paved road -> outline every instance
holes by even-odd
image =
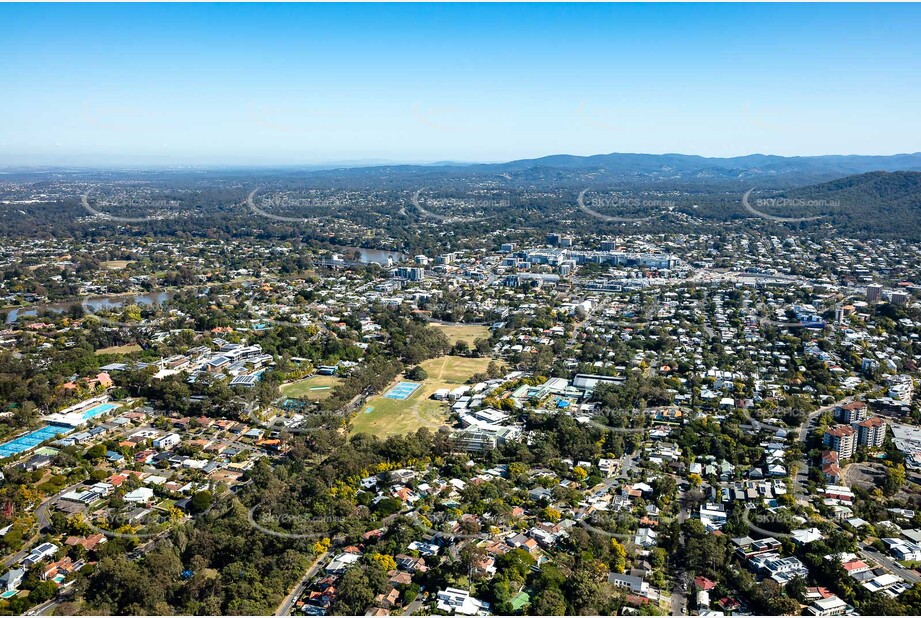
[[[47,498],[41,502],[34,512],[38,529],[35,535],[25,542],[22,550],[4,558],[0,563],[3,569],[17,563],[30,553],[31,546],[37,541],[43,528],[51,526],[50,518],[48,514],[48,510],[59,497],[83,485],[83,481],[69,486],[56,494]]]
[[[403,613],[403,615],[409,616],[412,615],[422,607],[425,603],[425,592],[420,592],[417,596],[417,598],[406,607]]]
[[[671,592],[671,615],[676,616],[682,616],[687,615],[687,598],[685,592],[687,584],[687,575],[682,565],[673,564],[673,584]],[[679,508],[678,517],[679,525],[684,523],[684,522],[690,514],[683,504],[685,496],[683,492],[679,492]],[[679,537],[678,542],[682,547],[685,543],[685,541],[683,529],[679,527]]]
[[[793,477],[794,491],[796,496],[803,496],[805,493],[803,486],[804,482],[808,479],[809,463],[806,457],[805,443],[809,433],[814,429],[815,422],[818,417],[826,412],[835,408],[836,406],[843,405],[853,400],[853,397],[848,397],[828,405],[824,406],[809,414],[800,427],[798,431],[798,440],[803,446],[803,456],[799,463],[799,468],[796,475]]]
[[[24,615],[28,616],[51,615],[46,612],[51,611],[59,603],[54,599],[33,607],[27,611]]]
[[[921,583],[921,576],[917,571],[906,569],[889,557],[884,555],[871,546],[864,543],[858,551],[864,560],[870,560],[883,566],[912,584]]]
[[[294,604],[302,595],[312,579],[318,571],[323,561],[330,555],[329,550],[316,559],[288,596],[284,600],[275,612],[275,616],[285,616],[289,615]]]
[[[684,592],[678,588],[674,588],[671,593],[671,616],[686,616],[687,601]]]

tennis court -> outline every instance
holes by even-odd
[[[412,382],[401,382],[393,387],[385,396],[385,398],[396,400],[404,400],[413,394],[420,385],[420,383]]]
[[[59,435],[64,435],[72,431],[72,429],[53,425],[48,425],[19,437],[0,446],[0,458],[10,457],[31,449],[45,441],[53,438]]]

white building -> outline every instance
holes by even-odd
[[[162,450],[168,450],[173,448],[181,442],[181,437],[176,433],[171,433],[156,439],[152,443],[154,448]]]
[[[124,499],[125,502],[134,503],[146,503],[153,499],[154,493],[153,489],[146,487],[142,487],[125,494]]]
[[[836,595],[833,595],[828,597],[815,600],[806,610],[812,615],[819,616],[836,616],[845,614],[848,609],[848,605]]]
[[[608,578],[608,583],[620,588],[628,590],[633,594],[645,596],[649,593],[649,585],[640,577],[626,574],[614,573],[609,573]]]
[[[808,577],[809,571],[802,562],[796,557],[780,557],[779,554],[772,552],[755,556],[750,559],[750,563],[755,570],[762,573],[775,581],[782,586],[798,576],[804,578]]]
[[[484,602],[470,596],[469,591],[449,587],[437,593],[437,606],[439,610],[448,613],[472,616],[473,615],[487,615],[490,606],[489,603]]]
[[[21,560],[20,564],[27,569],[35,564],[40,562],[53,556],[58,552],[59,548],[55,545],[49,542],[45,542],[33,549],[26,557]]]
[[[334,557],[334,559],[329,563],[325,569],[326,573],[331,574],[343,574],[351,566],[358,562],[360,558],[360,554],[348,553],[343,553]]]

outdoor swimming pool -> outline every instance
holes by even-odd
[[[0,446],[0,458],[8,457],[19,454],[35,447],[45,441],[71,432],[72,429],[60,426],[52,425],[48,425],[21,436]]]
[[[401,382],[393,387],[385,396],[385,398],[397,400],[404,400],[411,396],[420,385],[420,383],[410,382]]]
[[[118,407],[117,405],[109,403],[103,403],[84,411],[81,415],[84,420],[88,420],[95,417],[106,413]]]

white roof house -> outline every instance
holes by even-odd
[[[486,615],[490,607],[489,603],[484,602],[470,596],[469,591],[449,587],[437,593],[437,606],[439,610],[444,612],[471,616],[479,614]]]
[[[326,573],[337,574],[342,574],[351,566],[359,561],[361,555],[352,553],[343,553],[334,557],[334,559],[329,563],[325,569]]]
[[[153,489],[146,487],[141,487],[128,493],[124,497],[124,501],[132,503],[145,503],[151,500],[154,495]]]

